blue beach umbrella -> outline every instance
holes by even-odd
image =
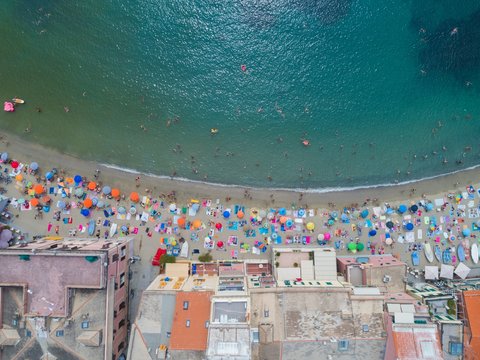
[[[407,231],[412,231],[414,229],[414,225],[411,223],[407,223],[405,227]]]
[[[277,233],[272,233],[271,237],[273,240],[277,239],[278,235]]]
[[[53,172],[48,172],[45,174],[45,178],[48,180],[51,180],[52,179],[54,175],[53,176]]]
[[[90,211],[87,209],[85,208],[80,211],[81,215],[86,216],[84,217],[88,217],[90,215]]]
[[[293,221],[290,219],[289,218],[286,222],[286,226],[289,228],[293,226]]]
[[[401,204],[398,208],[398,212],[402,214],[406,212],[407,210],[407,206],[402,204],[402,206]]]
[[[230,217],[230,212],[226,210],[223,212],[223,217],[227,219]]]
[[[284,208],[280,208],[278,211],[279,215],[284,216],[286,215],[286,209]]]
[[[332,211],[334,212],[331,212],[330,216],[332,216],[330,217],[334,219],[338,218],[338,213],[336,211]]]
[[[106,195],[109,195],[111,192],[111,187],[109,186],[104,186],[102,190],[102,193]]]
[[[394,213],[394,210],[393,209],[389,207],[389,208],[386,209],[386,214],[390,215]]]
[[[124,225],[121,227],[121,231],[123,232],[127,232],[128,229],[126,225]]]
[[[301,217],[303,217],[305,214],[305,210],[303,209],[299,209],[298,211],[298,215]]]
[[[341,221],[343,222],[347,222],[349,219],[347,214],[343,213],[341,216]]]
[[[126,210],[125,207],[119,207],[117,211],[118,211],[119,214],[126,214]]]
[[[8,154],[7,152],[3,152],[0,157],[1,160],[3,161],[7,161],[8,159]]]
[[[81,175],[75,175],[74,180],[75,183],[78,184],[82,182],[82,178]]]
[[[98,202],[99,201],[97,197],[93,197],[92,200],[92,204],[95,206],[97,206]]]
[[[103,201],[101,200],[99,200],[97,204],[96,203],[97,208],[103,208],[105,205]]]
[[[30,169],[34,171],[38,170],[39,166],[37,162],[32,162],[30,165]]]
[[[470,236],[471,232],[470,229],[466,228],[462,231],[463,236],[467,237]]]
[[[43,211],[47,213],[50,211],[50,206],[43,206]]]
[[[366,218],[369,214],[369,211],[367,209],[363,209],[365,210],[362,210],[361,215],[362,218]]]
[[[417,205],[413,205],[410,207],[410,211],[413,212],[414,212],[418,211],[418,207]]]
[[[332,226],[333,224],[334,226],[334,220],[333,219],[329,219],[328,221],[328,225]]]
[[[425,207],[427,211],[429,211],[433,210],[433,204],[431,203],[427,203]]]
[[[66,207],[66,203],[63,201],[61,200],[57,202],[57,206],[58,208],[63,209]]]
[[[369,231],[369,236],[373,237],[374,236],[377,234],[377,231],[373,229]]]

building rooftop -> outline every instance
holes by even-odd
[[[480,357],[480,323],[479,319],[480,313],[480,290],[470,290],[463,292],[463,298],[466,315],[468,322],[468,326],[469,336],[465,336],[465,353],[469,355],[472,359]]]
[[[179,291],[183,288],[185,281],[186,283],[187,278],[183,277],[170,277],[162,274],[157,276],[151,283],[147,288],[146,291],[164,290],[165,291]]]
[[[205,351],[207,348],[208,332],[208,326],[210,318],[211,306],[211,300],[212,292],[183,292],[181,291],[177,293],[175,311],[170,340],[170,350],[194,350]]]
[[[392,334],[395,346],[396,358],[400,360],[426,359],[431,360],[439,359],[443,358],[441,345],[437,327],[433,325],[401,324],[392,324]]]
[[[384,255],[368,255],[355,257],[347,256],[341,256],[337,257],[337,262],[345,265],[356,264],[361,264],[365,266],[376,267],[401,266],[405,266],[405,263],[397,259],[391,254],[386,254]]]
[[[59,254],[55,255],[50,252],[37,252],[33,254],[30,250],[19,253],[5,249],[0,252],[0,261],[3,270],[0,274],[0,286],[17,286],[22,287],[25,306],[24,311],[26,315],[37,316],[45,316],[66,317],[68,312],[68,288],[102,289],[105,285],[105,270],[104,263],[106,254],[89,254],[96,256],[88,258],[89,252],[83,254],[75,253]],[[45,281],[45,274],[49,275],[48,281]]]

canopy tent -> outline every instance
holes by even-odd
[[[439,276],[439,271],[438,266],[425,266],[425,279],[428,280],[438,280]]]
[[[441,278],[452,279],[453,279],[454,271],[454,267],[450,265],[443,264],[441,265],[440,276]]]
[[[458,276],[463,279],[466,279],[471,270],[469,267],[462,263],[459,263],[459,264],[455,270],[454,273]]]

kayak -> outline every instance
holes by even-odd
[[[464,262],[465,260],[465,250],[462,244],[459,244],[457,250],[457,254],[460,262]]]
[[[95,231],[96,224],[94,220],[93,219],[89,221],[88,226],[88,232],[89,236],[93,236],[93,235]]]
[[[473,263],[477,264],[479,259],[478,246],[475,242],[471,247],[471,258],[473,262]]]
[[[451,254],[451,250],[449,249],[445,249],[447,250],[444,250],[442,256],[444,265],[445,264],[450,264],[452,260]]]
[[[117,225],[116,223],[112,223],[110,229],[109,233],[109,237],[113,237],[115,234],[117,230]]]
[[[420,260],[419,255],[417,251],[413,251],[411,255],[412,261],[413,266],[419,266],[420,262]]]
[[[12,101],[16,104],[23,104],[26,102],[22,99],[18,98],[13,98]]]
[[[436,258],[440,263],[442,260],[442,253],[440,247],[437,245],[435,245],[434,249],[434,253]]]
[[[425,256],[428,262],[433,262],[434,258],[434,256],[430,243],[425,243],[424,246],[424,250]]]

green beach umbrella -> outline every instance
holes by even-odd
[[[356,250],[356,246],[357,247],[355,243],[354,242],[350,242],[348,245],[348,249],[351,251]]]
[[[365,247],[363,243],[359,243],[356,245],[356,249],[359,251],[365,250],[364,249]]]

